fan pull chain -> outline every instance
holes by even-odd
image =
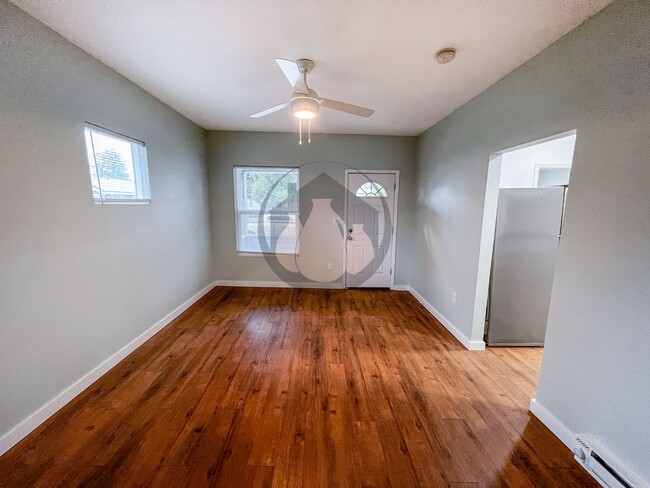
[[[311,119],[308,119],[308,144],[312,143],[311,142]]]
[[[299,119],[299,145],[302,145],[302,119]]]

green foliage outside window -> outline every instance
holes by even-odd
[[[266,210],[294,210],[298,207],[296,199],[297,193],[298,175],[296,171],[286,172],[271,171],[267,172],[255,171],[246,171],[244,185],[245,191],[245,197],[248,203],[248,208],[262,209],[261,208],[268,193],[269,197],[266,206]]]

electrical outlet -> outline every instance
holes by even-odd
[[[452,292],[452,296],[451,294],[452,299],[452,303],[455,304],[457,303],[457,296],[456,292]]]
[[[327,265],[327,269],[329,270],[333,270],[333,265],[332,263],[328,263]]]

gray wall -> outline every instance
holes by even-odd
[[[305,166],[300,173],[301,185],[323,172],[339,184],[332,185],[334,194],[318,196],[333,198],[333,207],[342,206],[343,194],[336,191],[344,182],[345,166],[334,164],[328,161],[344,163],[357,169],[387,169],[400,170],[400,179],[396,257],[396,284],[407,284],[409,279],[411,243],[409,237],[412,232],[413,215],[414,169],[416,150],[416,137],[403,137],[313,134],[311,145],[298,146],[298,133],[264,133],[213,131],[208,133],[208,150],[211,212],[213,235],[213,273],[216,280],[280,281],[263,257],[238,255],[236,251],[236,239],[233,179],[233,165],[283,165],[296,166],[307,162],[324,161],[329,162]],[[305,205],[301,195],[301,209]]]
[[[210,249],[204,131],[6,1],[0,1],[0,436],[101,362],[143,332],[210,282]],[[84,120],[145,140],[148,152],[153,204],[100,206],[93,203],[84,143]]]
[[[577,128],[577,142],[549,317],[545,352],[537,400],[573,432],[591,434],[636,472],[650,482],[650,417],[647,412],[650,401],[650,209],[650,9],[647,1],[617,1],[425,133],[419,139],[416,235],[418,268],[427,272],[413,275],[412,286],[468,336],[480,341],[482,330],[471,330],[483,209],[489,157],[493,152]],[[451,291],[458,292],[458,304],[451,304]]]

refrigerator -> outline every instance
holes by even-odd
[[[560,187],[500,189],[499,193],[488,307],[486,341],[488,345],[543,345],[545,335],[557,254],[560,238],[566,188]]]

